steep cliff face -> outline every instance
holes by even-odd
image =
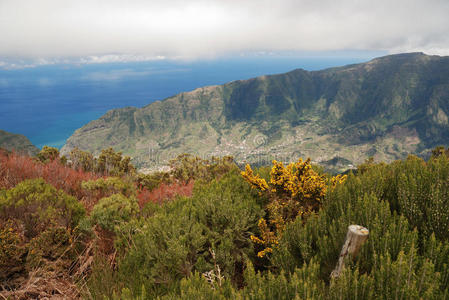
[[[99,119],[91,122],[76,131],[68,140],[61,152],[66,153],[75,147],[96,152],[103,148],[111,146],[132,156],[139,167],[153,169],[160,167],[177,154],[186,152],[202,156],[221,155],[234,155],[239,162],[264,163],[272,159],[292,160],[299,156],[309,156],[316,161],[331,161],[335,156],[344,160],[348,165],[361,163],[369,155],[385,160],[399,159],[408,153],[422,153],[437,144],[449,144],[449,57],[429,56],[419,53],[409,53],[378,58],[366,63],[310,72],[299,69],[287,73],[231,82],[225,85],[204,87],[153,103],[143,108],[129,108],[112,110]]]
[[[40,150],[32,144],[27,137],[23,135],[10,133],[2,130],[0,130],[0,148],[2,148],[11,151],[15,151],[32,156],[36,155]]]

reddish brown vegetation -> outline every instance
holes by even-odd
[[[8,189],[27,179],[42,178],[48,183],[54,186],[55,188],[63,190],[67,193],[74,196],[78,199],[82,199],[86,196],[81,187],[82,180],[83,181],[100,178],[100,176],[93,173],[75,170],[62,164],[58,159],[52,161],[45,164],[38,161],[30,157],[21,155],[14,153],[7,154],[3,152],[0,152],[0,188],[4,188]]]
[[[92,172],[85,172],[81,170],[76,170],[64,165],[57,159],[46,163],[42,163],[28,156],[25,156],[15,153],[0,152],[0,188],[4,188],[8,189],[27,179],[42,178],[48,183],[54,186],[55,188],[60,189],[80,200],[88,210],[101,198],[105,196],[101,193],[93,193],[82,189],[81,184],[84,181],[101,178],[101,176]],[[190,197],[192,194],[194,182],[195,181],[191,180],[187,183],[182,182],[162,183],[156,188],[149,192],[146,188],[140,188],[137,195],[140,207],[143,207],[146,203],[151,202],[160,204],[177,196],[185,196]]]
[[[53,268],[46,262],[47,267],[40,267],[27,275],[11,279],[9,283],[14,290],[10,291],[0,287],[0,297],[33,298],[56,296],[63,298],[75,299],[80,297],[80,289],[75,286],[73,278],[82,278],[90,272],[91,265],[95,256],[102,256],[109,265],[115,265],[116,250],[114,246],[115,233],[96,226],[93,230],[94,236],[80,242],[79,252],[75,261],[65,260],[66,266],[60,269],[61,265],[55,266],[64,260],[59,258],[55,263],[54,268],[59,272],[48,271]],[[38,159],[12,152],[0,151],[0,189],[10,189],[25,180],[30,179],[42,178],[45,182],[64,192],[77,198],[83,205],[89,213],[94,205],[102,198],[118,192],[112,188],[91,190],[82,186],[82,182],[104,178],[101,174],[74,169],[61,163],[59,158],[40,161]],[[181,180],[174,179],[167,183],[161,183],[151,191],[142,186],[138,186],[138,182],[132,176],[120,178],[128,183],[133,182],[130,189],[133,197],[136,190],[141,209],[148,202],[161,204],[178,196],[192,196],[194,180],[190,180],[186,183]],[[69,248],[73,247],[75,243],[70,242]]]
[[[151,191],[144,188],[139,191],[137,196],[139,201],[139,206],[142,208],[146,203],[151,202],[161,204],[165,201],[170,200],[178,196],[184,196],[191,197],[193,190],[194,182],[195,181],[191,180],[187,183],[176,182],[167,184],[168,183],[162,183],[157,187]]]

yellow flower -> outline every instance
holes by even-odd
[[[281,162],[273,160],[273,165],[270,172],[270,179],[268,183],[258,175],[254,174],[250,166],[246,165],[245,170],[241,173],[245,180],[254,188],[258,189],[260,194],[265,193],[268,197],[270,201],[266,207],[268,219],[260,219],[258,225],[262,237],[251,236],[251,240],[256,243],[266,245],[266,248],[258,253],[258,257],[263,257],[268,253],[272,252],[273,247],[277,246],[284,230],[287,224],[294,221],[299,216],[305,217],[313,211],[319,208],[322,199],[325,195],[327,190],[326,181],[324,175],[320,175],[313,170],[309,159],[305,160],[299,159],[296,163],[291,163],[286,166]],[[345,177],[338,177],[338,182],[344,181]]]

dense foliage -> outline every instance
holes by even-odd
[[[120,176],[134,172],[135,170],[134,166],[130,163],[131,159],[129,156],[123,156],[121,152],[117,152],[110,148],[102,150],[98,157],[94,157],[91,153],[75,148],[69,153],[69,163],[72,168],[86,172],[93,172],[104,175],[111,176]],[[44,148],[41,152],[45,150],[45,146]]]
[[[300,159],[295,163],[291,163],[285,168],[282,162],[273,161],[273,166],[270,172],[270,179],[268,182],[258,175],[254,175],[253,171],[249,165],[246,165],[245,171],[240,173],[252,187],[258,189],[260,194],[265,193],[269,200],[266,208],[268,216],[268,222],[263,218],[259,219],[258,226],[262,237],[251,236],[251,239],[256,243],[266,247],[258,253],[258,257],[264,257],[267,253],[271,253],[275,247],[279,244],[279,240],[287,224],[290,223],[300,216],[304,218],[308,216],[311,212],[316,212],[319,208],[327,190],[326,180],[325,175],[319,175],[313,168],[309,158],[305,161]],[[345,180],[346,176],[339,175],[331,178],[332,186]]]
[[[428,162],[414,156],[388,164],[368,161],[346,177],[331,177],[321,173],[307,159],[286,166],[276,161],[271,168],[252,169],[249,165],[242,173],[229,158],[204,160],[183,154],[173,162],[171,171],[147,175],[137,174],[125,159],[116,159],[107,172],[93,168],[95,158],[89,162],[90,156],[77,151],[80,160],[76,164],[72,158],[65,162],[51,155],[37,160],[11,153],[3,153],[0,159],[0,295],[13,298],[35,298],[56,295],[67,298],[118,299],[419,299],[447,299],[449,295],[449,158],[445,149],[437,148]],[[338,260],[347,229],[350,224],[358,224],[369,228],[369,237],[357,256],[349,259],[341,275],[334,279],[330,275]],[[150,195],[162,188],[168,192],[159,194],[161,201],[153,201]],[[258,240],[265,242],[270,232],[277,238],[275,243],[253,243]],[[186,186],[189,193],[168,193],[172,188],[181,191]],[[119,156],[108,152],[112,158]]]

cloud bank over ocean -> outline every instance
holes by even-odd
[[[354,0],[331,1],[287,0],[272,1],[264,0],[225,1],[221,0],[204,0],[183,1],[177,0],[155,1],[82,0],[72,1],[46,0],[35,1],[19,0],[2,0],[0,4],[0,57],[34,59],[43,59],[42,64],[67,57],[82,57],[89,62],[121,61],[182,58],[188,59],[209,58],[234,53],[264,51],[342,51],[349,50],[399,52],[422,51],[431,54],[449,55],[449,1],[439,0],[358,1]]]

